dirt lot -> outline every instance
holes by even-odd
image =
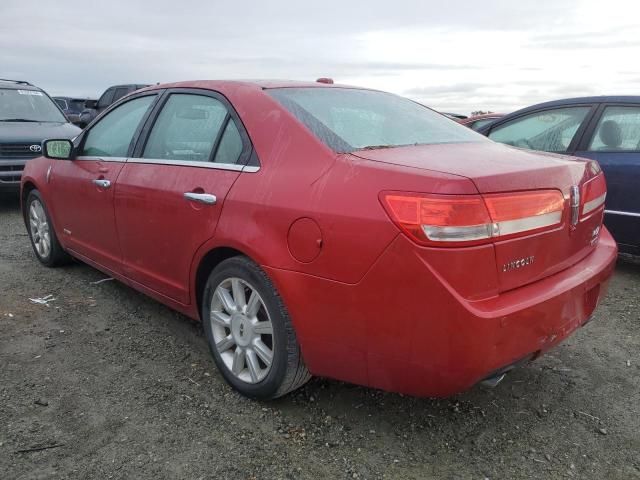
[[[335,478],[472,479],[563,478],[640,479],[640,266],[620,262],[609,293],[595,320],[546,357],[513,373],[494,390],[476,389],[449,400],[415,399],[316,378],[300,391],[278,401],[263,403],[248,401],[231,390],[216,371],[200,328],[179,314],[114,281],[91,284],[105,275],[82,264],[51,271],[39,265],[30,249],[16,200],[0,199],[0,477],[4,479],[61,478],[187,478],[192,479]],[[54,296],[49,306],[34,304],[28,298]]]

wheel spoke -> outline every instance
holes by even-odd
[[[257,292],[253,290],[248,301],[246,313],[248,317],[255,317],[260,309],[261,305],[260,297]]]
[[[235,345],[235,341],[231,335],[229,335],[224,338],[215,344],[217,349],[220,353],[224,352],[228,350]]]
[[[31,216],[30,217],[30,223],[32,230],[37,230],[38,226],[38,222]]]
[[[235,375],[239,375],[245,367],[245,352],[242,348],[237,348],[233,356],[232,371]]]
[[[228,290],[222,287],[218,287],[215,292],[215,293],[221,301],[223,306],[227,313],[231,314],[237,311],[237,306],[234,301]]]
[[[44,210],[42,204],[39,202],[35,202],[38,219],[42,222],[45,222],[46,220],[46,215],[44,214]]]
[[[265,364],[267,367],[270,366],[273,360],[273,353],[271,349],[260,340],[259,339],[254,342],[254,349],[256,353]]]
[[[233,299],[239,311],[242,311],[246,304],[245,292],[243,283],[237,278],[233,278],[231,281],[232,291],[233,295]]]
[[[214,323],[212,324],[220,325],[218,326],[229,328],[230,326],[230,316],[227,315],[222,312],[214,311],[212,310],[210,314],[210,320]]]
[[[30,218],[31,218],[37,221],[39,220],[36,210],[35,206],[35,202],[33,202],[30,207]]]
[[[251,378],[253,382],[257,382],[259,378],[260,367],[259,366],[258,359],[255,352],[252,350],[247,350],[246,354],[246,358],[247,364]]]
[[[272,325],[270,321],[262,321],[264,322],[259,322],[255,324],[254,323],[253,329],[256,334],[265,335],[271,335],[273,334],[273,330]]]

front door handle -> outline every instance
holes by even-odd
[[[209,205],[213,205],[217,203],[217,199],[215,195],[203,193],[185,192],[184,194],[184,198],[190,201],[193,201]]]
[[[104,179],[97,179],[93,180],[93,183],[99,187],[105,189],[110,188],[111,184],[112,183],[108,180]]]

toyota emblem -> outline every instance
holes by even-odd
[[[34,144],[29,147],[30,151],[35,153],[40,152],[42,151],[42,147],[40,145]]]

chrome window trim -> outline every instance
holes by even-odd
[[[180,160],[162,159],[140,158],[128,158],[127,163],[146,164],[173,165],[174,166],[186,166],[200,168],[205,168],[221,170],[238,171],[253,173],[259,171],[260,167],[252,166],[247,166],[235,164],[219,163],[204,161],[192,161]]]
[[[605,210],[605,214],[612,214],[625,216],[636,217],[640,218],[640,213],[629,212],[623,211],[609,210]]]
[[[78,156],[74,158],[76,159],[74,160],[81,160],[102,161],[109,162],[126,163],[127,159],[127,157],[111,157],[89,156]]]
[[[260,166],[245,166],[236,164],[218,163],[210,162],[188,161],[164,159],[137,158],[117,157],[111,157],[77,156],[76,160],[86,160],[125,163],[148,164],[154,164],[180,166],[184,166],[222,170],[236,171],[240,171],[248,173],[255,173],[260,170]]]

